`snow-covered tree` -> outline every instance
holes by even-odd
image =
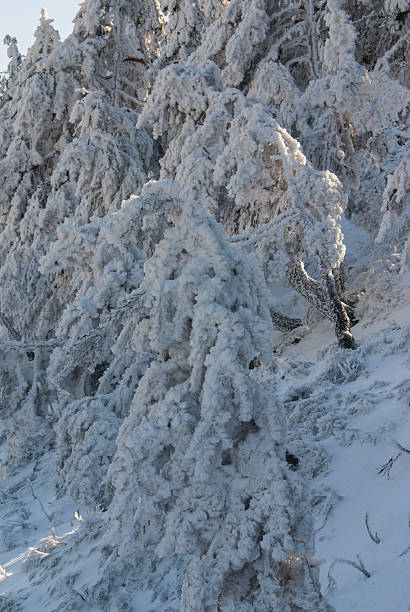
[[[329,172],[320,172],[312,168],[301,151],[299,145],[261,104],[249,104],[233,122],[229,131],[230,137],[229,145],[218,159],[215,173],[216,181],[227,185],[229,195],[233,202],[232,209],[226,211],[224,223],[231,230],[244,232],[232,238],[237,243],[262,243],[261,261],[267,261],[270,268],[267,277],[278,275],[278,269],[283,271],[288,257],[287,277],[292,287],[318,308],[321,313],[335,323],[336,334],[340,345],[345,348],[354,348],[355,344],[350,332],[350,320],[340,296],[342,289],[339,284],[345,249],[340,225],[340,221],[346,199],[339,181]],[[305,271],[305,262],[310,262],[321,281],[316,281]],[[280,259],[277,266],[272,265],[276,258]]]
[[[7,55],[9,59],[8,69],[6,73],[3,73],[1,79],[2,87],[0,101],[0,108],[5,102],[6,96],[10,94],[10,90],[15,81],[22,62],[22,57],[17,45],[17,39],[8,35],[4,39],[4,43],[7,47]]]
[[[320,595],[311,508],[307,489],[286,463],[288,445],[299,436],[286,433],[286,418],[279,399],[284,383],[276,368],[303,370],[306,364],[273,362],[273,353],[280,350],[286,361],[289,344],[322,316],[333,322],[340,348],[356,348],[350,329],[355,313],[346,301],[361,299],[363,317],[374,316],[372,284],[392,294],[410,263],[408,124],[408,1],[391,0],[83,0],[75,17],[73,33],[63,42],[44,9],[27,58],[20,55],[15,38],[6,36],[10,67],[0,87],[0,440],[6,444],[1,465],[5,474],[47,452],[56,465],[58,490],[88,508],[100,574],[81,599],[101,610],[133,606],[117,593],[114,575],[129,588],[149,588],[166,597],[170,580],[185,612],[314,612],[328,609]],[[361,368],[365,352],[333,349],[332,365],[319,375],[340,384]],[[351,247],[359,224],[369,231],[369,252],[344,270],[343,213]],[[278,348],[273,329],[286,332]],[[308,401],[293,424],[313,406]],[[299,439],[301,458],[310,454]],[[299,466],[306,476],[314,468]]]
[[[1,161],[3,185],[1,200],[3,230],[0,256],[3,266],[0,277],[9,290],[2,297],[2,309],[6,312],[12,308],[16,317],[30,307],[36,325],[30,324],[30,330],[44,339],[53,330],[60,307],[55,298],[55,280],[39,276],[39,258],[46,254],[49,243],[55,238],[56,227],[67,217],[76,217],[79,223],[87,223],[93,214],[104,214],[111,206],[119,207],[121,201],[140,189],[149,173],[155,173],[155,162],[151,164],[151,141],[146,131],[135,131],[136,115],[131,108],[113,106],[108,95],[97,89],[101,84],[106,62],[98,59],[110,42],[111,57],[117,52],[103,27],[106,17],[90,0],[84,3],[77,18],[73,34],[61,45],[45,11],[36,34],[36,40],[19,72],[18,82],[9,101],[2,109],[6,135],[2,137],[4,156]],[[101,28],[91,28],[91,13],[99,16]],[[23,267],[27,274],[27,282],[21,277]],[[14,130],[7,129],[10,122]]]
[[[380,65],[370,72],[355,59],[357,34],[349,15],[341,7],[341,2],[333,0],[328,2],[324,18],[328,31],[328,36],[324,44],[321,76],[311,82],[299,102],[297,125],[300,140],[309,159],[317,168],[333,170],[342,181],[349,198],[349,212],[359,213],[362,221],[372,232],[376,231],[378,211],[374,209],[375,198],[374,189],[381,196],[389,169],[385,151],[391,150],[399,134],[403,129],[403,122],[409,102],[408,92]],[[373,191],[368,190],[371,181]]]
[[[387,258],[394,267],[404,272],[409,269],[410,263],[410,188],[409,184],[410,168],[410,156],[409,152],[403,151],[402,159],[397,166],[393,174],[388,177],[387,183],[383,195],[382,211],[383,215],[376,242],[384,246],[385,252],[387,249]]]
[[[155,138],[162,137],[166,152],[161,162],[161,176],[177,177],[184,189],[184,193],[197,198],[222,220],[226,230],[229,234],[252,230],[256,236],[244,236],[239,240],[258,240],[257,236],[277,235],[270,248],[260,252],[269,262],[272,271],[275,257],[281,263],[274,275],[282,271],[288,255],[283,247],[287,243],[294,243],[288,277],[292,286],[336,324],[336,333],[341,346],[354,348],[349,319],[341,299],[340,270],[345,251],[340,226],[341,214],[346,203],[340,184],[333,175],[316,171],[309,165],[298,144],[278,122],[275,113],[253,99],[246,98],[238,89],[223,89],[223,74],[212,61],[199,67],[183,66],[169,66],[160,73],[140,119],[140,124],[152,125]],[[316,272],[322,280],[316,283],[305,271],[303,261],[310,256],[316,264]],[[272,228],[263,227],[270,223]]]
[[[204,15],[200,9],[198,0],[158,0],[162,15],[164,32],[164,44],[157,66],[162,66],[166,63],[174,63],[180,61],[185,61],[192,52],[199,45],[201,38],[201,34],[205,24]]]
[[[115,439],[122,421],[128,414],[132,397],[141,376],[151,359],[151,351],[142,351],[136,330],[145,312],[141,305],[142,292],[139,288],[143,278],[144,251],[151,253],[153,246],[161,237],[167,224],[166,212],[170,205],[170,195],[155,183],[148,183],[139,197],[135,196],[123,204],[120,210],[108,213],[102,218],[94,217],[91,222],[79,227],[71,220],[59,227],[57,241],[51,245],[49,253],[42,260],[42,273],[61,279],[59,289],[68,301],[55,330],[58,346],[52,354],[47,374],[50,387],[56,391],[53,415],[57,449],[57,468],[61,484],[76,498],[90,503],[103,494],[102,482],[115,448]],[[156,230],[150,222],[149,215],[156,215]],[[144,227],[144,218],[149,228]]]
[[[141,349],[150,349],[155,356],[140,381],[133,399],[130,415],[125,419],[118,437],[116,454],[109,468],[109,481],[115,492],[109,511],[107,544],[130,563],[138,548],[156,551],[156,556],[168,558],[173,555],[192,556],[186,571],[182,592],[182,610],[189,612],[221,609],[232,604],[236,610],[284,611],[296,606],[303,610],[325,610],[318,593],[315,572],[309,568],[307,558],[313,551],[304,531],[309,520],[307,515],[302,521],[297,506],[300,486],[290,477],[284,458],[285,423],[268,370],[272,360],[270,340],[271,324],[263,274],[256,259],[226,243],[222,228],[195,201],[180,199],[177,186],[173,188],[175,201],[168,213],[172,224],[145,265],[142,303],[146,313],[135,334]],[[259,373],[258,364],[262,364],[265,376]],[[285,577],[281,573],[284,568],[290,569]]]
[[[7,90],[7,99],[0,111],[4,120],[1,127],[2,158],[0,162],[2,188],[0,198],[2,228],[0,246],[0,282],[5,289],[0,295],[1,311],[8,317],[24,341],[46,341],[54,336],[67,301],[73,299],[81,283],[80,277],[72,278],[70,266],[63,267],[60,262],[65,260],[55,252],[54,266],[40,272],[40,260],[47,254],[51,242],[58,238],[57,229],[62,223],[74,233],[76,227],[86,225],[94,214],[102,215],[120,207],[122,200],[139,191],[149,174],[155,174],[151,139],[145,130],[135,130],[137,115],[132,108],[114,106],[106,92],[94,89],[102,83],[100,78],[105,65],[99,54],[108,46],[106,31],[102,28],[85,33],[79,23],[91,25],[80,10],[74,33],[63,44],[44,10],[34,43],[13,79],[13,87]],[[42,377],[47,367],[48,352],[41,360]],[[110,42],[110,55],[115,55],[116,49]],[[81,9],[91,9],[91,2],[86,2]],[[29,310],[32,315],[29,321],[25,315]],[[105,23],[103,14],[99,13],[101,23]],[[24,425],[24,418],[18,421]]]

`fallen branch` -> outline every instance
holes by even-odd
[[[390,472],[394,464],[397,460],[400,457],[401,453],[398,453],[395,457],[391,457],[383,466],[382,465],[378,472],[378,475],[387,474],[387,478],[390,479]]]
[[[343,563],[349,565],[363,574],[366,578],[370,578],[371,574],[365,566],[363,561],[359,555],[357,555],[358,562],[352,561],[347,559],[339,558],[334,560],[330,566],[328,572],[328,592],[334,591],[337,587],[337,583],[334,577],[331,572],[334,566],[338,563]]]
[[[368,534],[372,541],[376,543],[377,544],[379,544],[381,541],[376,531],[374,534],[370,527],[368,513],[366,512],[365,518],[365,522]]]

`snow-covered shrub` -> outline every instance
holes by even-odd
[[[353,353],[346,351],[338,351],[332,358],[328,368],[323,375],[324,379],[328,380],[335,384],[342,384],[356,380],[363,372],[364,367],[363,363],[363,359],[357,352]]]

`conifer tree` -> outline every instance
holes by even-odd
[[[296,606],[303,610],[325,610],[318,591],[315,574],[309,570],[306,557],[313,552],[305,534],[307,515],[302,523],[297,508],[298,484],[290,477],[284,459],[285,420],[266,371],[271,363],[270,332],[271,326],[264,279],[256,258],[245,255],[226,243],[222,228],[196,202],[178,198],[168,210],[171,225],[145,265],[142,306],[146,314],[137,329],[136,339],[141,348],[149,348],[154,356],[136,389],[130,413],[120,429],[116,454],[109,468],[109,481],[115,492],[109,511],[107,542],[130,565],[137,548],[155,551],[163,559],[177,554],[193,556],[186,571],[182,592],[182,610],[192,612],[212,611],[233,605],[236,610],[284,611]],[[279,578],[282,565],[290,568],[284,585]],[[266,375],[257,372],[261,363]]]
[[[105,499],[106,494],[103,483],[109,463],[115,451],[115,440],[122,421],[129,413],[131,401],[139,380],[152,359],[151,350],[143,351],[136,331],[145,314],[141,301],[144,293],[140,288],[143,279],[144,251],[150,254],[168,224],[166,218],[170,196],[161,185],[151,182],[145,186],[140,196],[134,196],[119,209],[106,214],[103,218],[95,217],[88,224],[78,227],[72,221],[64,223],[58,230],[58,238],[42,262],[42,273],[61,277],[61,289],[68,298],[56,330],[57,347],[53,351],[47,373],[49,384],[56,394],[53,417],[56,437],[57,467],[61,485],[75,498],[88,504]],[[149,220],[153,214],[156,218],[155,227]]]
[[[227,233],[255,232],[254,238],[268,230],[263,224],[278,225],[273,231],[278,237],[285,234],[285,240],[278,239],[282,245],[293,243],[292,255],[282,251],[281,266],[289,255],[288,278],[292,287],[317,307],[323,315],[335,322],[336,335],[342,348],[354,348],[355,344],[350,331],[350,320],[341,298],[340,270],[344,255],[343,237],[340,228],[340,218],[346,201],[336,177],[311,170],[299,146],[274,118],[274,114],[253,99],[246,98],[241,91],[234,89],[224,90],[224,75],[213,62],[206,62],[202,67],[169,66],[160,73],[140,119],[140,125],[152,125],[154,137],[165,136],[166,153],[161,161],[161,176],[178,178],[185,192],[200,199],[215,214],[221,218]],[[305,256],[313,256],[320,281],[316,281],[305,272],[304,264]],[[266,249],[260,253],[271,262],[274,256]],[[294,212],[300,221],[289,218]],[[292,313],[286,313],[289,322]],[[309,245],[315,245],[313,253]]]
[[[105,13],[92,2],[86,1],[77,16],[74,32],[64,43],[60,43],[59,37],[45,11],[43,11],[35,42],[14,79],[15,83],[1,112],[4,118],[1,141],[3,157],[0,161],[2,188],[0,199],[3,228],[0,247],[0,281],[5,290],[0,293],[0,309],[10,320],[21,337],[32,342],[47,341],[55,336],[58,321],[68,301],[76,296],[78,278],[72,279],[70,266],[61,266],[64,257],[54,259],[54,266],[40,272],[40,261],[48,252],[51,243],[57,239],[59,225],[64,224],[72,230],[89,222],[92,215],[105,213],[120,206],[122,201],[141,188],[149,173],[154,174],[151,139],[145,130],[135,131],[137,116],[132,108],[114,106],[108,94],[96,89],[102,82],[109,52],[113,57],[116,51],[109,38],[110,28],[106,29]],[[49,352],[41,357],[42,381],[47,367]],[[26,389],[30,389],[32,374],[28,368]],[[92,14],[100,20],[100,27],[92,26]],[[43,389],[42,394],[47,405],[47,392]],[[29,321],[25,314],[29,310],[32,315]],[[112,83],[108,89],[112,93]]]

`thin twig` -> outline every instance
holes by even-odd
[[[335,505],[339,499],[337,495],[332,490],[328,495],[325,501],[325,507],[323,513],[324,516],[323,521],[320,527],[316,530],[316,534],[323,529],[326,525],[329,517]]]
[[[394,457],[392,457],[379,469],[378,474],[381,475],[386,473],[387,474],[387,478],[390,479],[390,472],[394,464],[397,460],[399,457],[401,453],[399,453]]]
[[[398,556],[400,557],[405,556],[409,551],[410,553],[410,546],[409,546]],[[408,516],[408,526],[410,530],[410,513]]]
[[[51,524],[52,522],[52,518],[47,513],[45,510],[41,500],[35,493],[32,485],[31,481],[27,479],[27,481],[29,485],[34,499],[38,501],[41,509],[44,514],[49,521]]]
[[[365,518],[365,522],[368,534],[372,541],[376,543],[377,544],[379,544],[381,541],[379,537],[377,532],[373,532],[370,527],[368,513],[366,512]]]
[[[343,563],[349,565],[364,574],[367,578],[371,578],[371,573],[369,572],[365,566],[363,561],[359,555],[357,555],[357,558],[358,562],[356,562],[351,560],[340,558],[334,560],[331,565],[329,569],[329,571],[338,563]]]
[[[394,442],[395,444],[399,450],[408,454],[410,454],[410,450],[407,448],[401,445],[399,442],[395,441]]]

